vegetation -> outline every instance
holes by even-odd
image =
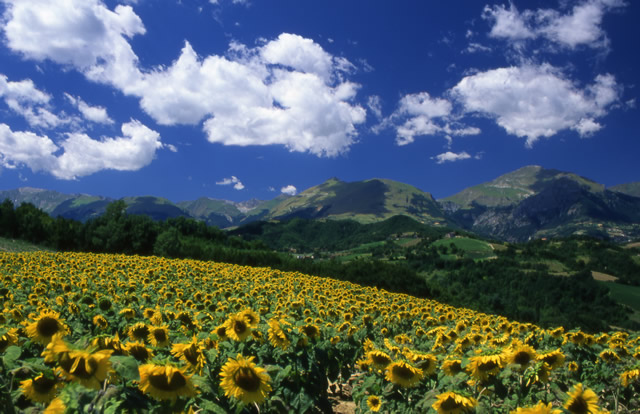
[[[619,331],[591,335],[580,330],[548,329],[429,300],[341,281],[269,269],[181,259],[103,254],[32,252],[28,253],[0,253],[0,297],[3,307],[0,335],[0,401],[5,413],[50,411],[55,412],[210,412],[214,413],[303,412],[330,413],[334,399],[351,400],[356,412],[489,412],[493,413],[538,412],[594,412],[631,413],[640,410],[640,335]],[[342,391],[348,384],[354,390],[348,398]]]
[[[525,244],[492,244],[468,234],[422,224],[401,215],[378,223],[362,224],[352,221],[326,221],[295,219],[280,223],[252,223],[229,233],[185,217],[173,218],[158,222],[146,216],[125,214],[126,205],[122,200],[108,205],[105,215],[81,223],[59,217],[55,219],[25,202],[15,209],[9,200],[0,205],[0,236],[12,239],[20,239],[60,251],[79,251],[101,253],[117,253],[211,260],[242,265],[261,266],[328,277],[432,299],[547,327],[559,325],[595,332],[613,326],[637,329],[639,325],[620,294],[611,294],[609,289],[592,279],[591,271],[615,275],[620,283],[640,286],[640,264],[634,259],[638,254],[638,248],[625,248],[606,241],[584,238],[529,242]]]

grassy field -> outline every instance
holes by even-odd
[[[636,321],[640,321],[640,286],[630,286],[612,282],[600,282],[610,290],[613,299],[620,303],[628,306],[634,310],[633,314],[629,318]]]
[[[436,247],[441,246],[450,246],[450,244],[454,244],[458,250],[463,251],[465,257],[476,259],[485,259],[495,257],[494,250],[490,244],[480,240],[463,237],[457,237],[450,239],[442,239],[435,242],[431,245]]]
[[[5,252],[28,252],[44,250],[51,250],[30,243],[19,240],[8,239],[0,237],[0,251]]]

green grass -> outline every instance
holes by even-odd
[[[15,240],[3,238],[0,237],[0,251],[5,252],[25,252],[45,250],[50,251],[50,249],[45,248],[26,242],[19,240]]]
[[[640,286],[631,286],[613,282],[599,282],[610,290],[611,297],[617,302],[628,306],[634,310],[633,314],[629,316],[633,320],[640,322]]]
[[[431,244],[436,247],[443,245],[449,247],[452,243],[460,250],[464,252],[464,256],[473,259],[485,259],[495,257],[494,251],[490,244],[480,240],[463,237],[457,237],[455,238],[438,240]]]

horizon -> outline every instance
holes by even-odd
[[[270,200],[281,194],[294,195],[337,176],[346,183],[381,178],[406,183],[441,199],[529,165],[573,173],[608,187],[640,181],[640,113],[636,102],[640,57],[634,52],[639,33],[640,3],[620,0],[542,1],[489,1],[467,4],[355,2],[301,3],[228,0],[154,2],[149,0],[0,0],[0,187],[8,190],[26,187],[119,199],[144,194],[179,202],[204,197],[227,201]]]

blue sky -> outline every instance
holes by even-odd
[[[238,201],[254,198],[270,199],[282,193],[294,194],[336,176],[345,182],[381,177],[408,183],[441,198],[529,164],[574,172],[609,186],[640,180],[640,116],[638,106],[640,3],[620,0],[546,1],[453,1],[449,2],[193,0],[0,0],[0,190],[26,186],[115,197],[150,194],[181,202],[203,196]]]

